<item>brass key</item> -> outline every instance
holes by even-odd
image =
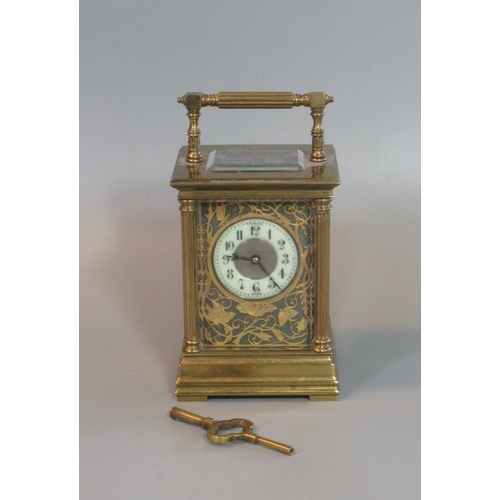
[[[207,430],[207,438],[215,444],[224,445],[234,441],[245,441],[254,444],[259,444],[288,455],[292,454],[294,450],[293,447],[261,437],[252,432],[253,428],[253,424],[250,420],[236,418],[229,420],[223,420],[217,421],[212,418],[200,416],[174,406],[170,411],[170,417],[175,420],[199,426]],[[239,427],[244,428],[242,432],[223,434],[217,434],[222,430],[228,430]]]

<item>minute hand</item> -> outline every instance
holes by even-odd
[[[280,291],[282,290],[281,288],[275,281],[267,271],[261,262],[259,260],[258,265],[266,274],[274,284]]]

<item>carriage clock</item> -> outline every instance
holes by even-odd
[[[329,316],[330,243],[330,206],[333,190],[340,183],[334,147],[325,144],[322,123],[325,106],[334,100],[322,91],[301,95],[287,92],[225,92],[216,94],[187,93],[177,101],[185,105],[190,122],[187,146],[181,147],[170,184],[178,190],[181,212],[184,303],[184,339],[176,386],[176,396],[179,401],[204,401],[213,396],[307,396],[311,400],[336,400],[339,395],[334,345]],[[312,145],[234,145],[200,146],[199,116],[203,106],[226,108],[291,108],[297,106],[309,106],[313,120]]]

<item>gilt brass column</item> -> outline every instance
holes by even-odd
[[[329,321],[329,290],[330,268],[330,204],[332,197],[329,198],[315,199],[314,202],[316,221],[316,239],[317,243],[316,262],[316,286],[317,292],[315,325],[314,334],[314,344],[313,351],[320,353],[326,353],[331,352]]]
[[[308,104],[311,109],[311,115],[313,119],[313,127],[311,132],[312,138],[312,148],[310,160],[316,162],[322,162],[326,161],[326,157],[324,149],[324,130],[322,126],[322,122],[324,115],[325,106],[333,101],[333,97],[329,96],[323,92],[313,92],[309,94]]]
[[[189,117],[190,125],[188,131],[188,145],[189,147],[186,161],[192,163],[202,162],[202,158],[200,152],[200,130],[198,124],[199,119],[201,115],[202,99],[202,94],[190,92],[185,94],[183,97],[178,98],[178,102],[185,105],[188,111],[187,116]]]
[[[192,262],[189,261],[189,258],[196,255],[196,211],[197,205],[195,200],[180,200],[181,206],[180,205],[182,229],[183,278],[184,292],[184,342],[183,351],[186,353],[196,353],[200,351],[200,341],[197,334],[196,327],[196,309],[191,306],[196,303],[196,269]]]
[[[322,162],[326,160],[326,156],[324,150],[324,130],[322,126],[322,122],[324,114],[324,108],[320,108],[316,109],[312,109],[311,114],[313,121],[313,127],[311,132],[312,138],[312,150],[310,158],[311,162],[312,161]]]

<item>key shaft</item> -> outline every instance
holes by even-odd
[[[199,415],[184,410],[177,407],[173,407],[170,411],[170,417],[175,420],[176,420],[193,425],[200,426],[205,429],[208,429],[214,419],[209,417],[203,417]]]
[[[290,455],[294,452],[294,448],[291,446],[274,441],[260,436],[256,436],[255,443],[285,454]]]

